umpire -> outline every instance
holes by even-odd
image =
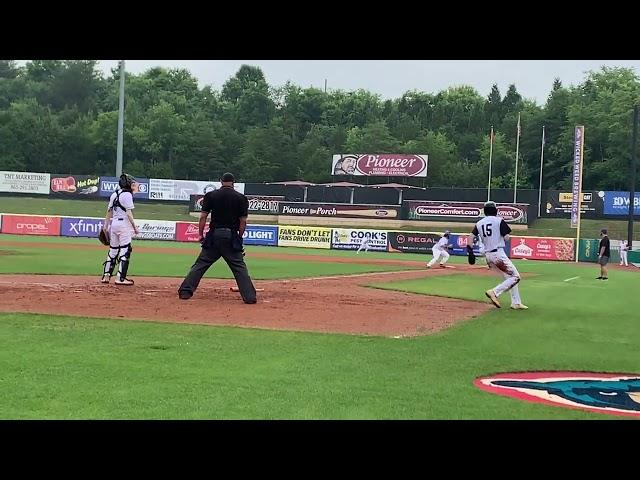
[[[244,260],[244,252],[242,238],[247,225],[248,207],[248,198],[234,189],[235,177],[230,173],[225,173],[221,179],[222,185],[220,189],[206,193],[202,202],[202,210],[199,221],[199,237],[202,247],[201,252],[179,288],[178,293],[180,299],[186,300],[192,297],[199,284],[201,279],[211,265],[221,257],[226,261],[234,276],[241,295],[244,302],[248,304],[256,304],[256,292]],[[211,215],[210,228],[205,238],[203,234],[209,212]]]

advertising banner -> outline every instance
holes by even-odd
[[[117,188],[119,179],[115,177],[108,177],[100,176],[99,195],[101,197],[110,197],[111,195]],[[136,186],[133,191],[135,201],[136,198],[147,199],[149,198],[149,179],[141,178],[136,178]]]
[[[617,215],[628,216],[629,212],[630,198],[630,192],[614,191],[603,191],[604,199],[604,215]],[[634,215],[640,215],[640,191],[634,194]]]
[[[152,179],[149,180],[149,199],[172,201],[189,201],[191,195],[203,195],[210,191],[219,189],[221,186],[221,182],[186,180],[162,179]],[[244,183],[237,183],[233,186],[237,192],[244,193]]]
[[[248,225],[243,236],[243,244],[248,245],[278,246],[278,226],[264,225]],[[197,223],[180,222],[176,222],[176,241],[183,242],[198,242],[198,227]],[[204,231],[205,236],[209,229],[209,225],[206,224]]]
[[[398,219],[400,216],[400,208],[391,206],[362,205],[346,204],[324,204],[291,202],[279,202],[279,214],[293,216],[320,217],[357,218],[382,219]]]
[[[484,203],[480,202],[459,202],[437,201],[420,201],[412,200],[403,202],[403,207],[406,211],[407,219],[412,220],[439,221],[476,222],[484,216],[483,209]],[[497,204],[498,214],[508,223],[527,224],[528,220],[527,208],[528,204]]]
[[[387,251],[388,245],[388,232],[380,230],[356,229],[349,229],[335,228],[332,232],[331,248],[335,249],[350,250],[357,250],[367,238],[369,241],[367,249],[377,251]]]
[[[248,195],[249,207],[249,213],[258,214],[277,215],[279,212],[279,204],[286,197],[282,196],[254,196]]]
[[[335,154],[332,160],[332,175],[378,176],[393,177],[426,177],[427,173],[428,155],[402,154]]]
[[[571,220],[570,224],[572,228],[577,228],[580,216],[580,209],[581,199],[580,195],[582,186],[583,144],[584,146],[584,126],[575,126],[574,151],[573,164],[572,187]]]
[[[311,248],[316,248],[329,249],[331,245],[331,228],[300,226],[280,226],[278,232],[278,246],[287,246]]]
[[[511,236],[511,240],[510,257],[518,259],[544,260],[571,261],[575,259],[574,255],[575,249],[575,239],[563,238],[522,237],[518,236]]]
[[[101,229],[103,228],[104,223],[104,219],[96,218],[65,217],[61,219],[61,236],[72,237],[82,237],[97,238]]]
[[[249,210],[249,214],[266,214],[277,215],[279,210],[279,202],[285,197],[279,196],[270,197],[268,196],[248,196]],[[202,209],[202,201],[204,195],[197,194],[199,195],[190,195],[189,206],[189,212],[200,212]]]
[[[175,237],[176,241],[181,242],[196,242],[199,240],[198,231],[198,224],[194,223],[184,222],[176,222],[176,232]],[[207,223],[204,230],[205,236],[209,229],[209,224]]]
[[[453,246],[449,251],[450,255],[463,256],[467,256],[467,252],[466,249],[468,241],[468,234],[451,234],[450,236],[449,243]],[[478,242],[477,244],[473,245],[473,249],[476,256],[483,256],[480,251],[480,246]],[[504,250],[508,257],[510,253],[510,244],[511,240],[507,240]]]
[[[138,220],[136,223],[139,230],[139,234],[133,236],[134,239],[157,240],[164,240],[171,241],[175,240],[176,230],[176,222],[170,221],[142,220]]]
[[[243,236],[243,244],[249,245],[278,246],[278,226],[258,225],[248,225]]]
[[[5,171],[0,171],[0,192],[30,194],[39,194],[48,195],[50,191],[50,173],[17,172]]]
[[[573,197],[571,192],[564,192],[556,190],[550,190],[545,192],[542,201],[541,216],[545,217],[566,218],[570,218],[571,214],[572,202]],[[603,215],[603,201],[596,191],[583,192],[581,204],[581,216],[584,218],[589,218],[593,219],[598,218]]]
[[[29,215],[21,215],[3,214],[2,222],[2,233],[25,235],[37,235],[60,236],[61,217]]]
[[[433,246],[438,242],[441,237],[441,235],[435,233],[419,232],[389,232],[388,236],[389,240],[388,245],[388,251],[393,252],[416,253],[426,253],[431,254]]]
[[[80,175],[68,175],[52,174],[50,184],[50,195],[54,197],[66,198],[99,197],[100,176]]]

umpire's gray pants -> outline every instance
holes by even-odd
[[[211,265],[221,257],[226,261],[234,276],[242,298],[245,303],[256,303],[256,291],[251,279],[241,251],[232,250],[231,241],[231,231],[227,229],[222,229],[213,232],[212,238],[208,239],[203,246],[201,252],[184,280],[179,288],[179,292],[188,292],[192,295],[197,288],[202,278]]]

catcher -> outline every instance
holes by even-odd
[[[109,202],[103,228],[98,236],[102,243],[110,247],[106,260],[103,264],[104,268],[101,283],[108,284],[115,268],[118,263],[118,276],[115,281],[115,285],[133,285],[134,281],[127,278],[127,274],[132,250],[131,244],[132,232],[137,235],[139,231],[135,224],[132,212],[134,208],[133,191],[136,182],[133,177],[127,174],[122,174],[119,179],[119,186],[111,196]]]
[[[509,290],[511,295],[511,309],[524,310],[529,309],[521,301],[518,285],[521,279],[519,273],[504,251],[505,243],[511,233],[511,229],[503,219],[497,215],[497,207],[494,202],[490,201],[484,204],[485,217],[477,222],[468,238],[467,251],[469,264],[475,264],[475,256],[472,245],[474,236],[478,236],[484,247],[486,261],[490,268],[494,267],[501,272],[505,280],[493,289],[487,290],[485,294],[497,308],[501,307],[498,296]]]

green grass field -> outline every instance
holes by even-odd
[[[476,377],[497,372],[533,370],[574,370],[640,373],[639,270],[612,270],[608,282],[595,281],[597,266],[566,263],[515,261],[518,268],[525,276],[519,288],[530,311],[494,310],[434,335],[412,338],[373,337],[11,313],[0,313],[0,419],[614,419],[618,417],[529,403],[481,392],[472,384]],[[37,248],[34,243],[96,245],[96,240],[0,235],[0,242],[19,242],[19,246],[0,245],[0,273],[58,273],[99,275],[104,250]],[[254,251],[355,257],[354,252],[284,248],[247,247],[247,262],[255,279],[329,275],[387,270],[407,270],[404,266],[329,263],[251,258]],[[131,275],[184,276],[198,252],[197,244],[135,242]],[[482,292],[498,283],[498,276],[450,275],[420,280],[388,282],[374,286],[414,293],[486,301]],[[357,257],[427,261],[428,255],[369,253]],[[158,246],[175,249],[175,255],[135,251],[136,246]],[[212,267],[209,277],[230,278],[224,263]],[[465,262],[465,258],[452,257],[451,263]],[[507,295],[500,298],[506,307],[509,303]]]

